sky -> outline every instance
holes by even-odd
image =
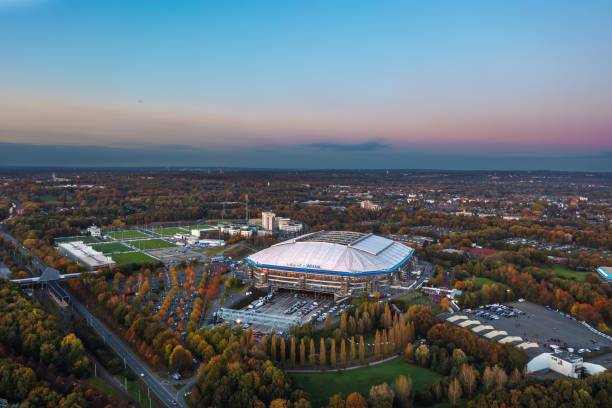
[[[211,2],[200,0],[164,1],[0,0],[0,165],[166,165],[315,168],[362,168],[538,169],[612,171],[612,1],[602,1],[316,1],[275,2],[261,1]]]

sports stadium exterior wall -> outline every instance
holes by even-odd
[[[348,237],[343,237],[342,232],[328,232],[323,231],[313,234],[308,234],[276,245],[251,256],[246,259],[250,267],[251,277],[256,281],[256,286],[308,291],[333,294],[338,297],[355,296],[365,292],[372,292],[389,285],[395,274],[407,266],[412,259],[415,250],[400,243],[370,234],[363,234],[347,232]],[[308,259],[317,258],[317,265],[313,265]],[[286,251],[295,256],[294,258],[285,256]],[[372,269],[372,265],[378,265],[379,269]],[[328,253],[331,260],[324,258]],[[329,267],[336,264],[337,268]]]

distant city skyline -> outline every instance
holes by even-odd
[[[572,2],[495,1],[439,2],[267,2],[233,3],[192,1],[150,2],[51,0],[0,0],[0,39],[0,70],[0,159],[5,166],[56,161],[73,165],[146,165],[329,168],[517,169],[549,169],[612,172],[612,1]]]

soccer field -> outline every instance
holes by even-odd
[[[158,263],[158,260],[144,253],[140,252],[127,252],[125,253],[119,253],[111,255],[112,259],[119,265],[132,264],[132,263],[136,264],[147,263]]]
[[[137,230],[125,230],[121,231],[113,231],[103,234],[111,237],[116,240],[138,239],[151,237],[147,234]]]
[[[129,241],[129,245],[136,249],[143,250],[157,249],[174,247],[175,245],[165,240],[158,238],[153,238],[155,239],[137,240],[133,241]]]
[[[107,254],[126,252],[130,251],[132,249],[122,243],[118,242],[111,242],[109,243],[102,243],[91,245],[92,249],[101,252],[106,255]]]
[[[386,382],[390,385],[398,375],[402,374],[412,379],[413,389],[419,390],[442,376],[436,372],[407,363],[398,358],[391,361],[374,366],[366,367],[348,371],[321,373],[294,373],[290,374],[296,385],[310,394],[313,407],[319,407],[327,404],[329,397],[340,391],[345,397],[356,390],[367,397],[371,386]]]
[[[161,235],[162,236],[173,236],[176,234],[182,234],[191,232],[186,228],[180,227],[160,227],[158,228],[152,228],[151,230],[157,234]]]

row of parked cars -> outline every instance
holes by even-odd
[[[470,313],[474,313],[475,316],[489,320],[498,320],[502,317],[508,318],[513,317],[517,317],[526,313],[517,308],[505,305],[499,304],[493,304],[481,306],[475,311],[466,308],[465,312]]]

